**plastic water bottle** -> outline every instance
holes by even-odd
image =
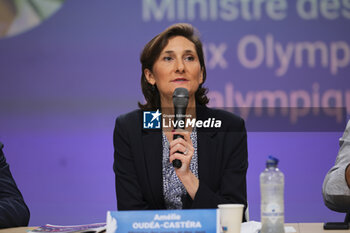
[[[278,163],[278,159],[273,157],[274,156],[269,156],[266,164],[266,168],[260,175],[261,204],[261,219],[262,227],[260,233],[284,233],[284,176],[282,172],[277,168]]]

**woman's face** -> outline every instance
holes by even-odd
[[[162,51],[159,57],[154,63],[152,71],[145,69],[145,75],[149,83],[157,86],[161,96],[161,99],[171,99],[173,93],[176,88],[181,87],[186,88],[189,92],[190,99],[191,97],[192,99],[199,86],[203,81],[203,74],[195,47],[194,43],[182,36],[176,36],[169,39],[168,43]]]

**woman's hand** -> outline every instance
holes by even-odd
[[[175,168],[175,171],[178,177],[182,182],[191,198],[194,199],[194,198],[199,186],[199,181],[195,175],[190,171],[190,165],[192,158],[194,154],[194,148],[190,136],[190,132],[184,131],[186,130],[181,130],[177,129],[176,132],[172,132],[173,135],[177,134],[182,136],[185,138],[178,138],[170,142],[170,162],[172,163],[173,160],[178,159],[182,162],[181,168]]]
[[[175,159],[181,160],[182,164],[181,168],[175,169],[176,173],[179,177],[182,176],[187,175],[191,172],[189,167],[190,167],[191,160],[194,154],[194,149],[190,136],[190,132],[184,131],[186,130],[181,130],[177,129],[177,131],[172,133],[173,137],[175,135],[180,135],[185,138],[180,138],[180,137],[170,142],[170,160],[171,164]]]

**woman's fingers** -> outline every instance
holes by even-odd
[[[176,152],[182,152],[184,154],[188,154],[188,150],[186,146],[180,143],[177,143],[170,147],[170,154],[172,154]]]

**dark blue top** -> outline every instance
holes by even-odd
[[[182,209],[217,208],[218,204],[237,203],[247,206],[246,183],[246,174],[248,166],[247,137],[244,120],[234,114],[221,110],[197,106],[196,111],[197,120],[203,120],[212,119],[221,120],[222,124],[220,128],[197,128],[198,158],[198,167],[199,187],[193,200],[187,193],[182,199]],[[143,129],[143,113],[140,109],[120,116],[117,118],[114,133],[114,169],[116,180],[116,187],[118,210],[137,210],[166,209],[164,197],[162,167],[163,150],[162,141],[162,129],[153,130]]]
[[[24,201],[22,196],[11,174],[8,163],[6,161],[4,154],[2,150],[3,145],[0,141],[0,228],[16,227],[21,226],[27,226],[29,221],[30,213],[28,208]]]

